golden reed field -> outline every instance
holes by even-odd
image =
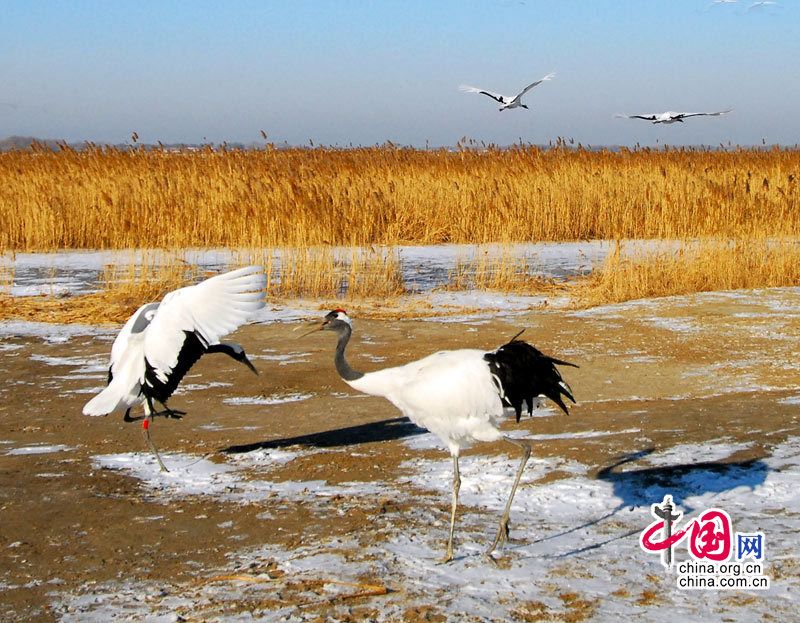
[[[0,250],[49,250],[63,248],[307,247],[321,245],[370,245],[552,241],[590,239],[794,236],[800,229],[800,152],[793,150],[760,150],[708,151],[677,149],[665,151],[640,150],[615,152],[527,147],[460,151],[400,149],[391,146],[355,149],[295,149],[168,151],[97,149],[0,153]]]
[[[242,262],[264,261],[271,278],[270,294],[279,297],[337,297],[345,282],[349,299],[394,298],[405,291],[394,244],[477,243],[646,239],[685,241],[677,252],[632,256],[614,253],[590,275],[565,286],[530,277],[522,260],[510,254],[455,267],[449,287],[536,293],[566,287],[577,306],[705,290],[800,285],[800,152],[792,149],[687,149],[596,151],[559,146],[550,150],[526,145],[508,149],[419,150],[388,145],[370,148],[212,149],[193,150],[88,148],[78,151],[66,146],[55,152],[42,148],[0,154],[0,252],[137,248],[169,250],[218,247],[261,250],[242,252]],[[172,270],[143,269],[129,275],[105,274],[103,291],[84,300],[104,320],[121,319],[144,298],[150,300],[192,276],[179,264]],[[31,296],[24,304],[0,298],[0,316],[19,315],[60,318],[80,312],[78,304]],[[269,266],[272,248],[283,248],[290,259],[274,273]],[[332,246],[352,247],[348,258],[332,251]],[[389,250],[370,249],[371,245],[387,246]]]

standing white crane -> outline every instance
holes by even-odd
[[[126,323],[112,345],[107,386],[83,407],[84,415],[101,416],[119,410],[125,410],[124,421],[134,421],[141,418],[130,418],[130,409],[141,404],[144,409],[142,428],[146,442],[156,458],[162,471],[167,471],[150,437],[149,428],[152,419],[157,416],[180,418],[185,412],[170,409],[165,404],[184,376],[199,358],[206,353],[223,353],[248,366],[253,372],[258,373],[240,345],[232,342],[220,342],[220,338],[233,331],[246,322],[254,312],[264,307],[264,293],[266,278],[260,266],[250,266],[212,277],[196,285],[185,287],[168,293],[160,303],[151,303],[141,306]],[[165,408],[158,412],[154,407],[155,400]]]
[[[529,91],[543,82],[551,80],[556,74],[553,72],[534,82],[525,87],[521,92],[513,96],[507,96],[468,85],[460,85],[461,92],[483,94],[495,100],[502,105],[499,110],[502,111],[508,109],[522,107],[528,110],[528,106],[522,103],[522,97]]]
[[[654,124],[664,124],[683,123],[684,119],[701,116],[721,116],[729,113],[734,109],[730,108],[722,111],[712,112],[681,112],[669,111],[661,113],[628,115],[619,113],[614,115],[616,118],[639,119],[650,121]]]
[[[337,309],[327,314],[321,324],[305,334],[328,329],[339,335],[335,356],[335,368],[344,381],[360,392],[386,398],[414,423],[427,429],[439,438],[449,450],[453,461],[452,501],[449,537],[443,563],[453,559],[453,543],[460,479],[458,458],[461,449],[477,441],[491,442],[502,439],[522,449],[523,455],[495,538],[485,554],[488,558],[499,544],[507,540],[510,508],[523,471],[532,449],[530,441],[504,437],[499,429],[504,403],[514,407],[518,415],[522,401],[542,394],[555,401],[564,412],[569,413],[561,395],[575,402],[571,389],[561,376],[555,364],[577,367],[573,364],[549,357],[515,336],[511,341],[493,352],[472,349],[441,351],[405,365],[367,373],[354,371],[345,359],[345,350],[352,333],[352,322],[343,309]]]

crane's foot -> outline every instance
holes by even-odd
[[[436,564],[439,565],[446,564],[452,561],[454,558],[453,552],[451,548],[449,548],[443,558],[437,559]]]
[[[498,546],[502,547],[510,540],[509,535],[509,520],[507,517],[503,517],[500,522],[496,536],[492,543],[485,553],[486,556],[491,557],[491,555]]]
[[[489,551],[483,553],[482,557],[483,557],[484,561],[490,564],[495,567],[500,567],[500,566],[497,559],[496,560]]]
[[[129,409],[131,408],[127,409],[122,419],[126,422],[133,422],[138,421],[144,419],[145,416],[131,417],[130,413],[132,409]]]
[[[159,411],[152,414],[152,417],[162,416],[167,418],[176,419],[181,419],[186,413],[185,411],[175,410],[166,407],[161,411]]]

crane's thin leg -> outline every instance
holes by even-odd
[[[440,565],[450,562],[453,558],[453,546],[455,522],[459,491],[461,482],[457,455],[453,455],[453,464],[454,472],[453,477],[451,514],[449,536],[445,557],[438,561]]]
[[[518,440],[506,437],[504,439],[508,442],[519,447],[523,450],[523,456],[518,468],[513,486],[502,516],[500,520],[498,531],[496,536],[490,547],[484,554],[490,558],[492,553],[498,545],[506,542],[509,537],[509,531],[508,527],[510,510],[512,502],[526,464],[529,459],[532,450],[530,441],[526,440]]]
[[[152,421],[153,415],[153,408],[148,398],[144,404],[145,416],[142,423],[142,429],[144,438],[148,446],[155,457],[160,467],[161,471],[165,472],[169,471],[163,463],[157,450],[150,436],[149,429],[150,422]]]

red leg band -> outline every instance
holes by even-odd
[[[146,431],[148,430],[149,426],[149,418],[146,417],[143,421],[142,425],[142,429]]]

